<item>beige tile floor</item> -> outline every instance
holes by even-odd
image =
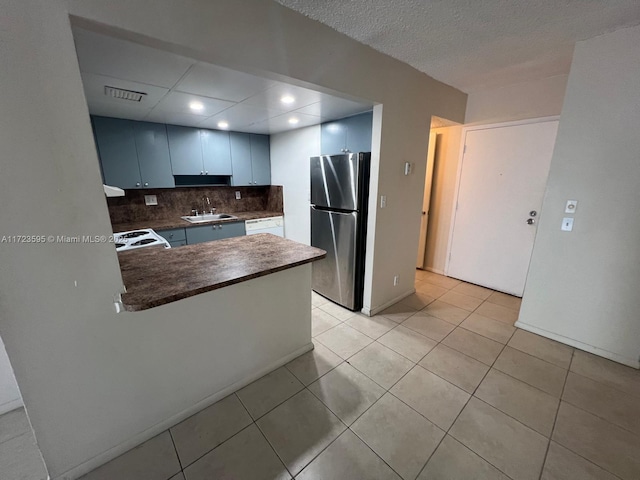
[[[349,312],[314,294],[312,316],[315,349],[87,475],[86,480],[120,479],[181,480],[228,479],[443,479],[583,480],[640,478],[640,372],[515,328],[520,299],[428,272],[416,272],[416,293],[373,318]],[[7,457],[0,455],[0,471]]]

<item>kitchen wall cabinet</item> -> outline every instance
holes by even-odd
[[[232,176],[232,171],[229,132],[171,125],[167,125],[171,162],[173,175],[205,175]]]
[[[186,228],[186,240],[189,245],[194,244],[227,238],[242,236],[246,234],[244,221],[238,222],[229,222],[212,225],[208,225]]]
[[[372,123],[373,115],[371,111],[361,114],[321,124],[321,153],[324,155],[332,155],[351,152],[367,152],[371,151],[372,132]]]
[[[125,189],[148,188],[165,188],[174,187],[174,180],[172,174],[165,125],[103,117],[93,117],[93,126],[105,184],[119,187]]]
[[[232,186],[242,186],[269,185],[271,181],[270,152],[269,136],[265,135],[230,132],[231,161],[233,170],[232,181]]]
[[[202,129],[200,132],[203,156],[203,164],[205,172],[209,175],[228,176],[232,176],[232,167],[230,147],[230,141],[229,132],[213,130],[208,130]]]
[[[202,149],[199,130],[194,128],[174,125],[167,125],[167,131],[169,144],[171,163],[173,175],[199,175],[204,173]]]
[[[183,179],[194,176],[230,177],[232,186],[246,186],[271,185],[270,140],[268,135],[251,134],[213,130],[103,117],[92,117],[94,133],[100,158],[104,183],[125,189],[146,188],[172,188],[176,186],[175,175]],[[218,179],[220,183],[226,183],[225,179]]]
[[[171,188],[175,185],[171,167],[170,157],[166,129],[165,125],[161,124],[146,122],[134,122],[133,126],[141,178],[142,188]]]

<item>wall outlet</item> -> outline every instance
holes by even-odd
[[[381,195],[380,200],[380,208],[384,208],[386,207],[387,199],[386,195]]]
[[[235,195],[236,200],[240,200],[241,198],[241,192],[236,190]]]
[[[158,205],[157,198],[157,196],[155,195],[145,195],[145,205],[149,206],[154,205]]]
[[[393,286],[397,286],[399,282],[399,276],[397,275],[395,275],[393,279]]]

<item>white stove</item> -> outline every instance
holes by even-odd
[[[116,247],[116,251],[119,252],[142,248],[154,246],[164,246],[164,248],[171,248],[171,247],[167,240],[160,236],[153,229],[142,229],[116,233],[114,235],[114,240]]]

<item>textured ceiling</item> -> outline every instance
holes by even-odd
[[[569,72],[574,43],[620,28],[640,24],[640,0],[351,0],[276,0],[281,4],[321,22],[359,41],[408,64],[437,79],[467,92],[484,88],[502,86]]]

